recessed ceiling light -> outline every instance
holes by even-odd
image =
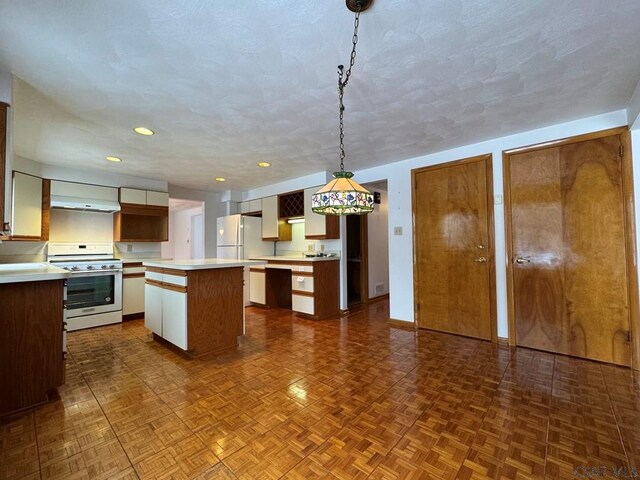
[[[225,182],[226,180],[225,178],[221,177],[217,177],[214,179],[218,182]]]
[[[118,157],[114,156],[106,156],[105,159],[112,162],[122,162],[122,159]]]
[[[259,162],[257,165],[260,167],[270,167],[272,163],[266,162],[262,161],[264,162]]]
[[[133,130],[137,133],[141,135],[148,136],[154,135],[155,132],[145,127],[144,127],[138,126],[140,127],[135,127]]]

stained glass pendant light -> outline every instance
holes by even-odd
[[[356,55],[356,47],[358,39],[358,30],[360,13],[368,9],[373,0],[346,0],[347,8],[355,13],[354,32],[352,39],[352,48],[349,68],[345,73],[343,64],[338,66],[339,119],[339,125],[340,171],[333,173],[334,180],[331,181],[312,196],[312,212],[324,215],[357,215],[370,213],[373,209],[374,201],[371,193],[352,179],[354,173],[344,170],[345,151],[344,146],[344,112],[345,108],[343,102],[344,90],[350,78]]]

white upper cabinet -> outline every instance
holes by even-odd
[[[262,211],[262,199],[255,199],[257,200],[252,200],[249,202],[249,212],[253,213]]]
[[[147,199],[147,194],[146,190],[135,189],[127,188],[120,188],[120,203],[146,205]]]
[[[273,196],[262,199],[262,238],[271,240],[278,239],[279,229],[278,206],[278,196]]]
[[[326,235],[326,216],[317,214],[312,211],[312,195],[320,188],[318,187],[305,189],[304,194],[305,231],[305,237],[312,237],[316,236],[321,237]]]
[[[118,202],[118,189],[116,188],[70,182],[55,180],[51,180],[51,196],[82,198],[87,198],[95,200],[104,200]]]
[[[166,192],[150,191],[146,191],[146,204],[152,206],[156,206],[169,207],[169,194]]]
[[[23,237],[41,237],[42,221],[42,202],[43,182],[42,178],[17,172],[13,172],[13,176],[12,219],[11,223],[12,227],[12,236]]]
[[[329,216],[317,214],[312,211],[312,195],[319,190],[321,186],[305,189],[304,194],[305,233],[305,239],[339,239],[339,221],[337,216]]]
[[[242,214],[262,212],[262,199],[256,199],[258,200],[245,201],[239,203],[239,213]]]
[[[127,204],[143,205],[168,207],[169,203],[169,194],[166,192],[151,191],[139,189],[128,188],[120,188],[120,203]]]

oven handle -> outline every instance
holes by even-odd
[[[122,270],[110,270],[106,271],[76,272],[71,272],[71,277],[67,277],[70,278],[86,277],[95,276],[100,276],[117,275],[122,274]]]

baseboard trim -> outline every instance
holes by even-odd
[[[394,319],[390,318],[387,322],[388,323],[393,327],[406,330],[415,331],[415,323],[401,320]]]
[[[140,312],[138,313],[123,315],[122,318],[123,322],[139,319],[144,319],[144,312]]]
[[[375,303],[382,301],[389,300],[389,293],[374,297],[368,299],[368,303],[370,304]]]

